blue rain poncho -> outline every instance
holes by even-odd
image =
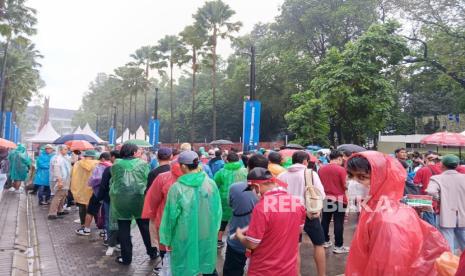
[[[15,150],[11,151],[8,157],[10,169],[9,172],[10,179],[13,181],[25,181],[27,178],[29,169],[31,164],[31,158],[26,154],[26,149],[21,143]]]
[[[219,191],[214,182],[203,172],[189,173],[178,178],[177,182],[172,185],[169,191],[163,215],[159,233],[160,237],[160,243],[165,245],[171,247],[171,270],[173,276],[192,276],[202,274],[208,274],[213,272],[215,268],[217,259],[217,234],[220,226],[221,216],[221,207]]]
[[[41,152],[39,156],[36,161],[36,171],[34,179],[33,184],[43,186],[50,186],[50,162],[52,158],[54,155],[53,153],[47,154],[45,150],[41,150]]]

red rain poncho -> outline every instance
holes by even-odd
[[[406,172],[400,163],[395,159],[379,152],[367,151],[355,155],[365,157],[371,165],[371,177],[370,198],[362,210],[359,221],[350,249],[345,274],[354,276],[385,275],[397,275],[401,276],[408,275],[435,275],[434,262],[442,253],[449,250],[447,243],[439,231],[419,218],[415,210],[399,202],[403,195]]]
[[[178,177],[183,174],[180,168],[180,164],[176,161],[172,162],[170,172],[166,172],[159,175],[155,179],[149,189],[145,197],[144,206],[142,213],[142,218],[151,219],[154,223],[157,229],[159,228],[163,214],[163,212],[166,202],[168,193],[171,186],[177,181]]]

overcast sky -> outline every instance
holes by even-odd
[[[47,0],[29,0],[28,5],[38,10],[38,34],[32,38],[43,55],[41,74],[46,84],[40,93],[51,97],[50,103],[51,107],[77,109],[81,103],[81,97],[87,90],[89,84],[99,72],[112,73],[114,68],[124,65],[130,60],[129,55],[142,45],[154,45],[161,38],[167,34],[177,34],[186,26],[193,22],[192,15],[206,1],[202,0],[62,0],[55,1]],[[270,22],[278,13],[278,9],[283,0],[225,0],[237,14],[232,19],[242,21],[244,25],[240,34],[244,34],[250,31],[257,22]],[[220,46],[220,54],[225,55],[230,54],[229,43],[223,42]]]

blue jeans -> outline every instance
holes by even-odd
[[[50,187],[48,186],[47,186],[42,185],[38,186],[38,196],[39,202],[43,202],[48,201],[50,200],[51,192]]]
[[[465,248],[465,227],[461,227],[449,228],[440,227],[440,231],[449,244],[450,248],[453,253],[459,248],[462,252]]]
[[[432,212],[422,212],[422,219],[430,224],[435,227],[438,228],[438,218],[436,214]]]

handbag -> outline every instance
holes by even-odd
[[[320,190],[316,189],[314,185],[313,184],[313,178],[312,174],[313,172],[306,169],[305,169],[304,173],[305,177],[304,176],[305,182],[305,207],[307,212],[307,216],[310,218],[314,218],[319,216],[323,207],[323,198],[321,193]]]

